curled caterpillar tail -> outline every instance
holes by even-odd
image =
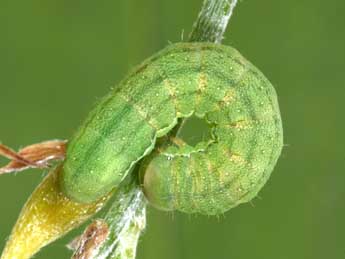
[[[211,215],[223,213],[241,203],[247,202],[254,198],[268,179],[281,152],[283,142],[282,125],[276,95],[273,87],[265,77],[236,51],[229,47],[206,44],[192,44],[186,58],[190,59],[198,54],[200,59],[199,66],[195,68],[194,80],[196,84],[190,94],[176,98],[178,104],[184,103],[190,107],[184,114],[193,114],[203,120],[209,125],[212,133],[210,139],[201,141],[194,146],[186,145],[179,145],[173,142],[164,141],[163,145],[156,147],[154,152],[145,159],[141,171],[141,178],[145,194],[151,204],[162,210],[177,210],[188,213],[199,213]],[[184,92],[188,81],[184,84],[175,84],[176,92]],[[168,67],[163,67],[167,71],[173,70]],[[173,82],[178,80],[171,76]]]

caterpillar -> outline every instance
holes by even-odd
[[[211,215],[223,213],[228,210],[255,197],[270,176],[281,152],[283,141],[282,123],[276,93],[272,85],[261,72],[232,47],[213,43],[178,43],[170,45],[144,62],[135,69],[104,98],[100,101],[68,144],[66,158],[60,180],[61,189],[73,200],[83,203],[89,203],[98,199],[120,184],[140,160],[139,172],[141,184],[146,197],[153,206],[163,210],[177,210],[188,213],[198,213]],[[209,126],[211,133],[210,139],[200,141],[195,145],[190,145],[182,141],[176,141],[172,133],[179,121],[192,116],[199,118]]]

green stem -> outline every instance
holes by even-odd
[[[82,258],[105,259],[135,259],[136,249],[140,235],[145,228],[146,220],[146,200],[137,180],[137,170],[134,170],[129,181],[121,186],[116,195],[114,203],[109,210],[103,219],[96,222],[102,221],[107,228],[107,238],[99,246],[91,246],[97,243],[97,233],[105,233],[96,228],[93,235],[86,231],[87,236],[85,237],[87,244],[80,242],[75,254],[73,258],[77,259]],[[203,6],[195,23],[189,39],[190,42],[210,42],[219,43],[222,41],[224,33],[237,2],[237,0],[204,0]],[[183,124],[183,120],[181,120],[174,130],[176,135],[178,130]],[[137,169],[141,166],[137,164]],[[84,240],[82,236],[79,240]]]

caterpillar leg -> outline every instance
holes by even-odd
[[[0,144],[0,155],[7,158],[11,160],[6,166],[0,168],[0,174],[22,171],[31,168],[45,168],[49,167],[49,162],[53,160],[63,160],[65,156],[66,148],[66,140],[51,140],[27,146],[22,149],[18,152],[16,152],[10,148],[4,145]]]

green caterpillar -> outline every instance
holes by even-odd
[[[94,109],[68,146],[61,179],[62,190],[72,199],[84,203],[95,201],[115,187],[118,186],[140,160],[140,177],[144,193],[152,205],[163,210],[177,210],[188,213],[217,214],[222,213],[239,204],[251,200],[267,181],[280,155],[283,143],[283,131],[277,99],[274,88],[262,73],[231,47],[209,43],[177,43],[169,46],[140,65],[107,96]],[[194,146],[173,141],[174,128],[180,119],[195,116],[204,120],[211,128],[211,138],[200,142]]]

